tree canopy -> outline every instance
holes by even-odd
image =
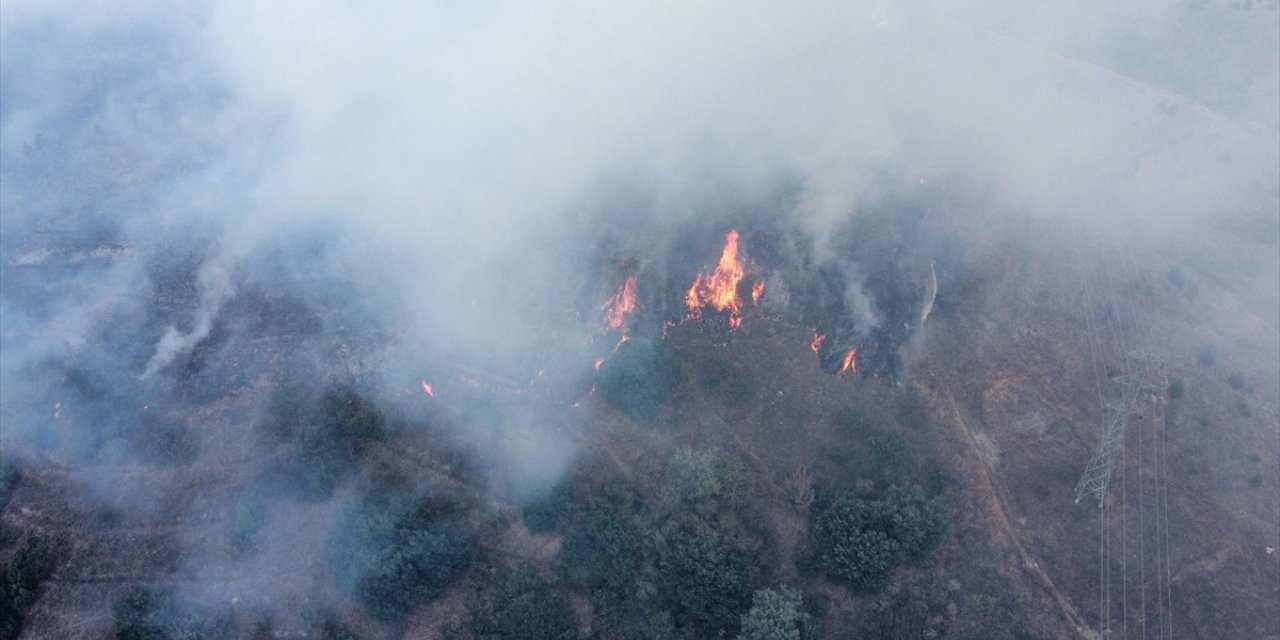
[[[819,569],[830,578],[847,584],[859,592],[873,592],[887,583],[891,570],[895,565],[907,563],[921,564],[927,562],[949,534],[951,524],[939,499],[927,500],[918,488],[893,486],[878,497],[870,499],[847,495],[836,501],[818,517],[813,530],[813,543]]]

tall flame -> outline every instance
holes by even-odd
[[[736,328],[740,323],[739,313],[741,308],[741,302],[737,295],[738,286],[744,276],[744,267],[738,257],[738,244],[739,234],[735,229],[727,233],[726,242],[716,269],[709,275],[700,272],[686,294],[686,303],[693,317],[699,317],[701,308],[708,306],[720,312],[728,311],[730,315],[729,323],[731,328]]]
[[[702,283],[703,276],[700,272],[686,294],[685,299],[686,306],[690,309],[691,315],[700,315],[701,302],[699,298],[698,290]]]
[[[837,373],[842,374],[847,371],[850,371],[856,374],[858,370],[857,369],[856,356],[857,348],[853,348],[844,357],[841,367]]]
[[[601,305],[600,309],[605,311],[605,325],[611,329],[624,329],[625,322],[628,315],[635,311],[637,307],[636,296],[636,276],[629,277],[618,291]]]
[[[758,305],[763,296],[765,289],[765,282],[762,278],[754,284],[752,291],[752,298],[753,304]]]

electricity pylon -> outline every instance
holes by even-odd
[[[1155,361],[1150,355],[1140,354],[1133,357],[1129,372],[1110,381],[1121,386],[1120,397],[1106,403],[1108,414],[1102,438],[1077,486],[1076,504],[1087,494],[1095,494],[1101,507],[1105,498],[1117,457],[1123,448],[1126,428],[1130,417],[1139,412],[1136,408],[1141,392],[1152,388],[1151,379]]]

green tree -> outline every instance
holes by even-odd
[[[801,640],[807,636],[811,617],[804,611],[802,596],[799,591],[790,587],[784,586],[777,589],[767,588],[755,592],[751,609],[741,617],[741,630],[737,640]]]
[[[564,584],[589,596],[607,638],[640,638],[651,640],[730,637],[736,630],[758,581],[761,541],[747,530],[734,510],[733,494],[742,477],[737,462],[696,449],[680,449],[669,460],[661,482],[655,486],[630,484],[564,501],[548,519],[567,529],[555,567]]]
[[[314,404],[306,399],[287,394],[275,400],[275,419],[268,429],[278,463],[277,471],[307,498],[327,498],[342,480],[355,469],[356,463],[385,436],[384,417],[367,401],[351,390],[339,390],[327,394]]]
[[[116,640],[160,640],[228,637],[232,631],[228,619],[207,616],[189,604],[178,602],[169,595],[144,588],[135,588],[117,599],[111,606]]]
[[[442,524],[436,506],[425,500],[414,501],[397,492],[380,490],[368,493],[359,500],[346,505],[337,513],[337,525],[328,542],[327,556],[340,589],[363,604],[372,616],[385,621],[398,619],[416,607],[434,599],[465,564],[467,557],[466,542]]]
[[[136,588],[127,593],[113,603],[112,610],[116,640],[162,640],[167,636],[161,610],[163,606],[162,598],[150,590]]]
[[[604,398],[620,411],[637,420],[648,420],[653,418],[661,405],[668,401],[676,386],[678,368],[666,342],[654,340],[650,338],[638,337],[625,342],[602,366],[597,387]]]
[[[576,525],[565,535],[555,567],[562,580],[571,587],[583,590],[590,594],[600,616],[607,621],[616,623],[623,611],[629,608],[635,589],[635,580],[645,564],[644,524],[614,505],[597,502],[583,506],[576,514]]]
[[[574,614],[565,599],[550,585],[538,579],[531,568],[523,568],[512,572],[493,589],[469,601],[468,607],[471,618],[471,630],[478,640],[570,640],[578,637]]]
[[[874,500],[847,495],[838,500],[818,517],[813,530],[813,545],[818,555],[817,566],[823,573],[864,593],[872,592],[885,585],[894,564],[907,563],[926,563],[949,534],[950,526],[945,510],[938,499],[927,500],[917,487],[893,486]]]
[[[26,609],[36,601],[42,585],[52,574],[56,564],[57,548],[51,539],[39,534],[26,534],[19,541],[12,555],[0,569],[0,639],[7,640],[18,637],[23,629]]]
[[[748,543],[735,535],[736,531],[711,529],[702,531],[679,531],[669,537],[663,547],[659,563],[660,582],[664,587],[665,600],[678,626],[700,631],[702,637],[717,637],[734,627],[749,600],[754,580],[755,557]]]

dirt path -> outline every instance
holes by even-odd
[[[989,467],[977,438],[965,421],[962,413],[951,392],[945,391],[945,396],[956,426],[962,435],[969,448],[969,459],[977,462],[973,466],[977,472],[972,475],[979,484],[984,505],[996,526],[992,532],[998,538],[1003,538],[1017,553],[1022,563],[1022,567],[1038,579],[1045,591],[1056,603],[1065,619],[1072,625],[1079,636],[1090,639],[1095,637],[1088,624],[1065,596],[1061,593],[1021,541],[1022,531],[1008,516],[1005,504],[1003,487],[996,481],[994,472]]]

